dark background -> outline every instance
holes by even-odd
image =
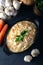
[[[16,54],[15,53],[13,54],[8,52],[8,48],[6,51],[5,44],[6,44],[5,40],[6,36],[4,39],[3,44],[4,45],[0,46],[0,65],[43,65],[43,41],[42,43],[43,35],[43,30],[42,32],[43,28],[43,17],[41,16],[36,16],[33,11],[33,6],[31,7],[32,6],[28,6],[22,5],[20,9],[20,12],[19,10],[17,16],[8,20],[4,20],[6,21],[4,22],[9,24],[9,28],[11,28],[12,25],[16,23],[16,22],[22,20],[26,20],[24,19],[29,20],[34,21],[34,20],[38,22],[37,24],[39,25],[38,29],[39,29],[38,37],[34,44],[27,50],[24,52]],[[35,48],[38,48],[40,51],[40,55],[32,60],[32,62],[28,63],[24,62],[24,56],[30,54],[31,50]]]

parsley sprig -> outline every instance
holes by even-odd
[[[25,31],[22,31],[20,35],[16,36],[16,37],[15,41],[18,42],[19,41],[23,41],[24,37],[25,37],[27,32],[29,31],[27,30],[23,30]]]

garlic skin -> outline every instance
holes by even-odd
[[[17,10],[19,10],[20,7],[22,2],[16,1],[18,0],[13,0],[13,7]]]
[[[41,52],[37,49],[33,49],[31,52],[31,54],[33,57],[37,57],[40,53]]]
[[[27,62],[31,62],[32,60],[32,56],[28,55],[27,54],[24,58],[24,61]]]
[[[12,1],[10,0],[5,0],[5,7],[9,7],[12,6]]]
[[[5,12],[7,16],[12,16],[14,13],[14,8],[12,7],[7,7],[6,9],[5,7]]]
[[[0,12],[0,19],[6,19],[7,17],[5,13],[4,12]]]

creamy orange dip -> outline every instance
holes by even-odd
[[[7,47],[8,47],[10,51],[18,53],[19,52],[21,52],[27,49],[34,43],[34,39],[36,34],[36,25],[33,23],[29,21],[21,21],[16,24],[14,25],[13,26],[10,30],[7,36],[6,43],[7,41]],[[25,30],[29,30],[28,31],[24,37],[23,40],[18,41],[16,42],[15,40],[17,36],[21,35],[21,32]]]

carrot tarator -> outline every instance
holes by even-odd
[[[4,36],[8,28],[8,25],[6,23],[0,33],[0,43],[2,43]]]

